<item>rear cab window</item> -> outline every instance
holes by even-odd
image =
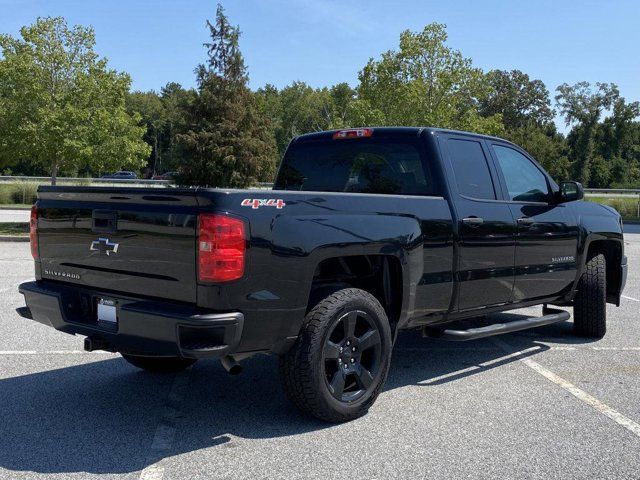
[[[412,195],[440,195],[434,179],[433,166],[426,157],[423,140],[416,135],[408,136],[375,135],[375,130],[371,137],[335,139],[328,137],[317,139],[297,141],[291,144],[285,155],[275,186],[279,190]]]

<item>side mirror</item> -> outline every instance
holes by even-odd
[[[573,201],[580,200],[584,198],[584,190],[582,184],[578,182],[572,181],[564,181],[560,183],[560,189],[557,195],[558,203],[561,203]]]

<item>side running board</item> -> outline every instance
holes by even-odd
[[[426,327],[423,335],[449,341],[467,341],[534,328],[567,320],[571,317],[567,311],[544,308],[545,315],[541,317],[533,317],[506,323],[500,323],[478,328],[472,328],[465,330],[457,330],[451,329],[439,330],[433,327]]]

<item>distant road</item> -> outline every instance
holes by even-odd
[[[17,222],[29,222],[30,218],[30,210],[8,210],[0,209],[0,223]]]

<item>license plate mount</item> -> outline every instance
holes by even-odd
[[[102,298],[97,298],[97,321],[107,323],[111,325],[117,325],[117,309],[115,300],[108,299]]]

